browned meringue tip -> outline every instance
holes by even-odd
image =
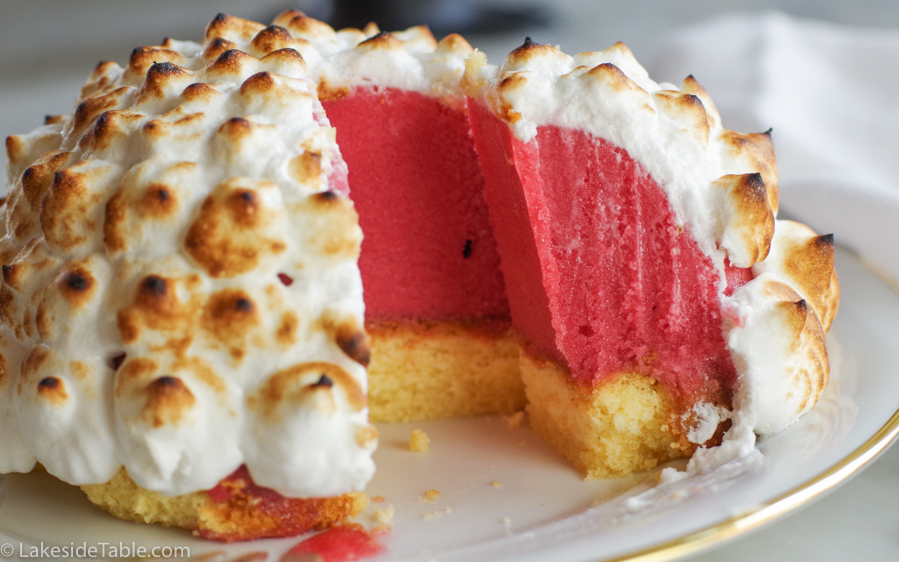
[[[664,114],[684,124],[686,130],[693,134],[702,144],[708,144],[710,131],[710,121],[704,104],[698,96],[694,94],[664,90],[653,94],[658,109]]]
[[[228,15],[220,12],[207,26],[205,32],[205,41],[208,42],[218,37],[226,38],[230,40],[238,39],[245,42],[251,41],[255,36],[266,28],[264,24]]]
[[[777,171],[775,154],[771,136],[771,130],[761,133],[743,134],[728,130],[721,130],[720,137],[726,146],[730,157],[745,164],[760,173],[765,183],[770,207],[776,216],[778,209],[779,195]]]
[[[737,267],[746,268],[765,259],[769,252],[775,228],[775,218],[770,206],[764,181],[758,172],[739,175],[725,175],[712,183],[712,187],[722,191],[725,199],[725,210],[722,219],[725,230],[723,247],[727,250],[730,262]]]
[[[688,75],[681,84],[681,91],[697,96],[701,101],[705,110],[710,128],[713,129],[721,129],[721,120],[720,115],[712,99],[707,92],[693,76],[694,75]]]

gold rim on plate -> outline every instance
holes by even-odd
[[[897,410],[879,430],[849,455],[821,474],[748,512],[664,543],[629,554],[603,559],[596,562],[665,562],[701,552],[757,529],[803,506],[844,482],[886,450],[899,434],[899,410]],[[899,295],[899,285],[877,268],[849,249],[850,254],[866,268]]]

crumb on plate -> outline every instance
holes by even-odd
[[[435,489],[429,489],[426,493],[419,498],[419,503],[431,503],[438,499],[441,495],[439,491]]]
[[[427,452],[429,448],[430,439],[426,433],[419,429],[414,429],[411,434],[409,445],[410,450],[416,452]]]
[[[392,520],[395,512],[395,508],[392,504],[383,509],[377,508],[374,511],[374,519],[380,524],[385,525],[389,524]]]
[[[427,521],[439,519],[443,516],[451,513],[451,507],[446,507],[445,509],[432,512],[427,512],[422,515],[423,520]]]

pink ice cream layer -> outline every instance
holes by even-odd
[[[529,341],[533,349],[566,365],[575,378],[595,384],[611,374],[628,371],[646,374],[665,384],[689,403],[706,396],[727,399],[736,379],[735,369],[723,337],[720,293],[723,289],[721,276],[686,228],[678,225],[664,189],[624,150],[582,131],[554,126],[539,126],[536,138],[525,144],[512,135],[508,126],[477,101],[469,100],[473,132],[486,181],[485,191],[502,260],[514,327]],[[740,285],[748,279],[746,271],[729,268],[728,278]]]
[[[430,319],[507,318],[509,314],[497,249],[483,195],[483,181],[464,106],[457,99],[455,105],[420,93],[389,88],[357,87],[344,98],[322,102],[331,123],[337,130],[337,141],[349,168],[350,193],[359,214],[364,236],[359,264],[363,281],[367,319],[423,318]]]

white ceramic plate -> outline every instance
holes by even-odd
[[[893,367],[899,344],[890,336],[899,333],[899,295],[847,252],[837,251],[842,294],[841,309],[829,337],[832,368],[831,385],[814,410],[784,432],[759,444],[765,460],[760,469],[736,474],[721,473],[684,482],[649,509],[628,512],[626,499],[647,490],[655,480],[653,475],[598,482],[586,482],[526,428],[512,428],[500,417],[381,426],[381,444],[376,456],[379,472],[368,488],[369,496],[384,496],[356,519],[367,527],[374,527],[373,508],[395,507],[391,533],[380,538],[387,552],[372,561],[468,561],[479,560],[552,561],[670,560],[699,551],[767,523],[827,491],[864,466],[891,442],[899,430],[899,381]],[[225,545],[196,540],[186,532],[119,521],[91,506],[77,490],[42,474],[0,476],[0,554],[7,559],[31,559],[29,546],[92,546],[120,559],[122,547],[188,547],[192,556],[212,560],[262,559],[277,560],[298,538]],[[429,453],[409,452],[408,438],[412,429],[423,428],[432,440]],[[434,502],[422,502],[423,494],[432,488],[441,494]],[[12,546],[12,556],[2,548]]]

